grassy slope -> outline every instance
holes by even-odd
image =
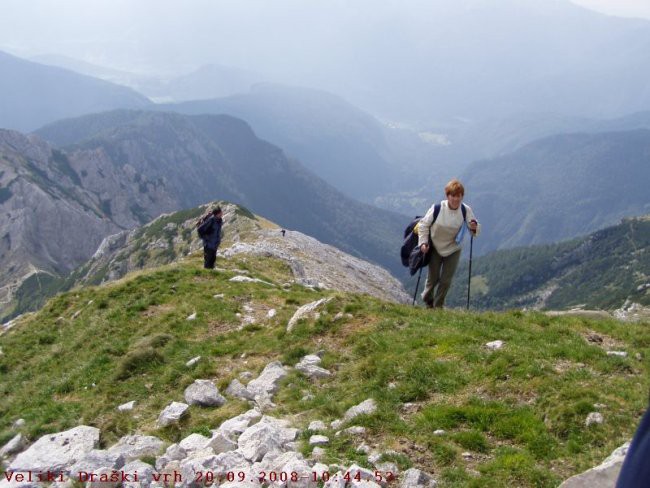
[[[473,258],[472,277],[472,307],[482,309],[500,309],[529,307],[536,304],[545,289],[549,291],[543,308],[555,310],[581,306],[585,308],[612,310],[621,307],[627,299],[646,306],[650,306],[650,291],[642,286],[649,281],[648,272],[650,268],[650,216],[636,218],[624,219],[620,224],[603,229],[584,237],[560,243],[497,251],[484,256]],[[466,303],[469,243],[466,242],[463,257],[450,291],[449,305],[462,306]]]
[[[275,398],[278,407],[271,415],[293,417],[295,425],[305,427],[310,420],[340,418],[347,408],[373,396],[380,405],[377,413],[354,422],[369,427],[367,443],[403,453],[392,458],[403,469],[412,464],[433,473],[444,486],[556,486],[560,480],[598,463],[632,434],[647,401],[650,346],[649,324],[627,324],[521,312],[472,314],[454,311],[435,313],[358,296],[302,288],[228,282],[235,269],[250,269],[251,275],[280,285],[291,279],[289,269],[279,261],[246,257],[221,263],[227,271],[209,272],[201,269],[198,255],[188,261],[134,274],[112,284],[75,290],[57,297],[0,338],[0,445],[11,437],[10,424],[20,416],[27,420],[25,431],[31,438],[84,423],[100,427],[105,446],[127,433],[144,432],[175,442],[194,431],[206,434],[223,420],[249,408],[244,402],[230,400],[222,409],[190,408],[191,414],[181,425],[158,430],[154,424],[160,410],[172,400],[182,401],[183,389],[197,378],[215,378],[221,391],[243,370],[258,372],[272,359],[293,365],[305,354],[325,349],[324,366],[336,374],[316,385],[293,371]],[[288,335],[285,325],[298,306],[321,297],[335,295],[320,319],[303,321]],[[367,462],[354,448],[362,440],[330,435],[328,462]],[[261,317],[268,308],[277,308],[277,316],[237,331],[244,304],[250,304]],[[628,351],[628,358],[608,357],[603,348],[584,339],[592,331],[602,336],[609,348]],[[596,403],[604,404],[605,424],[585,428],[583,421]],[[503,350],[491,353],[482,345],[498,338],[507,342]],[[115,406],[131,400],[138,400],[133,413],[117,413]],[[199,355],[203,358],[193,369],[185,366],[186,360]],[[414,401],[417,410],[404,413],[401,404]],[[352,318],[334,319],[339,311],[352,314]],[[311,401],[300,401],[308,391],[315,395]],[[474,455],[468,462],[460,455],[467,450]],[[445,436],[434,436],[435,429],[446,429]],[[196,311],[198,319],[187,322],[186,317]]]

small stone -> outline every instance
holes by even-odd
[[[301,401],[305,402],[313,400],[315,397],[313,394],[309,393],[305,395],[301,398]]]
[[[195,312],[188,316],[186,320],[191,321],[195,320],[197,317],[197,313]]]
[[[325,445],[329,443],[329,438],[325,436],[319,435],[313,435],[310,437],[309,444],[312,446],[318,446]]]
[[[189,407],[187,404],[178,402],[173,402],[163,410],[159,416],[158,421],[158,425],[161,427],[165,427],[174,423],[177,423],[186,413]]]
[[[12,427],[14,430],[22,427],[25,426],[26,423],[24,419],[20,418],[21,419],[17,419],[12,425]]]
[[[187,362],[185,363],[186,367],[191,367],[198,363],[198,362],[201,358],[201,356],[198,356],[191,359]]]
[[[626,357],[628,356],[628,353],[624,351],[607,351],[607,356]]]
[[[253,377],[253,373],[248,371],[244,371],[239,374],[239,377],[244,380],[249,379]]]
[[[587,417],[586,421],[585,422],[586,426],[588,427],[594,424],[601,424],[604,422],[604,418],[602,414],[599,412],[591,412]]]
[[[313,421],[308,425],[308,430],[314,432],[318,432],[327,430],[327,427],[325,423],[321,421]]]
[[[501,349],[504,345],[504,342],[501,340],[497,340],[495,341],[489,342],[485,344],[485,348],[486,347],[491,350],[497,350]]]
[[[134,407],[136,403],[136,401],[135,400],[123,404],[118,406],[117,410],[121,412],[125,412],[133,410]]]
[[[460,455],[464,458],[462,459],[468,460],[473,459],[473,457],[472,453],[468,452],[464,452]]]
[[[211,380],[207,380],[197,379],[185,389],[184,396],[186,402],[191,405],[195,405],[207,407],[219,407],[226,403],[226,399],[219,393],[218,389]]]
[[[444,436],[446,433],[446,431],[442,429],[438,429],[434,431],[433,434],[437,436]]]
[[[275,317],[277,313],[276,309],[270,309],[267,313],[267,318],[271,319],[271,318]]]
[[[218,294],[213,295],[213,298],[218,299],[222,299],[226,296],[222,293]]]
[[[344,424],[343,420],[338,419],[331,422],[330,425],[331,429],[336,430],[340,429],[340,427]]]
[[[393,389],[397,388],[397,384],[395,382],[391,382],[387,385],[388,387],[388,389]]]
[[[351,435],[362,436],[366,434],[366,428],[364,427],[358,426],[354,426],[343,430],[336,433],[336,436],[345,435]]]

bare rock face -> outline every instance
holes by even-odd
[[[12,131],[0,130],[0,236],[0,267],[3,271],[0,281],[0,313],[8,311],[15,292],[29,277],[40,271],[46,273],[57,275],[68,272],[89,258],[100,243],[103,235],[116,232],[120,228],[109,219],[103,218],[97,197],[77,186],[78,175],[70,167],[68,158],[35,136],[27,136]]]
[[[102,150],[67,152],[55,149],[35,135],[27,136],[14,131],[0,130],[0,236],[0,268],[7,271],[0,278],[0,316],[12,312],[14,293],[33,275],[43,273],[43,278],[63,276],[89,259],[97,249],[104,237],[138,225],[161,212],[181,207],[178,202],[170,198],[161,184],[154,186],[131,168],[117,164]]]
[[[287,262],[291,268],[297,282],[309,286],[359,293],[365,293],[385,300],[408,304],[409,299],[400,282],[384,269],[378,266],[354,257],[297,231],[288,231],[282,238],[276,230],[261,230],[257,231],[257,238],[246,242],[238,242],[223,251],[223,256],[233,256],[239,254],[250,254],[275,257]]]
[[[96,448],[99,442],[100,431],[96,427],[80,426],[69,430],[55,434],[49,434],[41,437],[25,451],[20,453],[9,466],[8,470],[14,472],[22,472],[35,471],[58,473],[67,472],[72,465]]]

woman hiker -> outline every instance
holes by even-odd
[[[464,187],[458,179],[452,179],[445,187],[446,200],[432,206],[420,221],[418,228],[419,239],[418,243],[423,254],[429,252],[433,253],[430,260],[427,281],[421,297],[428,308],[442,308],[460,257],[461,249],[460,244],[464,236],[466,228],[475,236],[479,234],[480,227],[471,208],[462,203],[464,195]],[[434,248],[429,249],[429,236]]]

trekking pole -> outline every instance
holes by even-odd
[[[473,242],[473,234],[471,235],[470,244],[470,250],[469,263],[468,282],[467,303],[467,310],[469,310],[470,299],[471,277],[472,258]]]
[[[417,282],[416,287],[413,298],[412,306],[415,306],[415,303],[420,280],[423,267],[420,267],[418,278]]]

